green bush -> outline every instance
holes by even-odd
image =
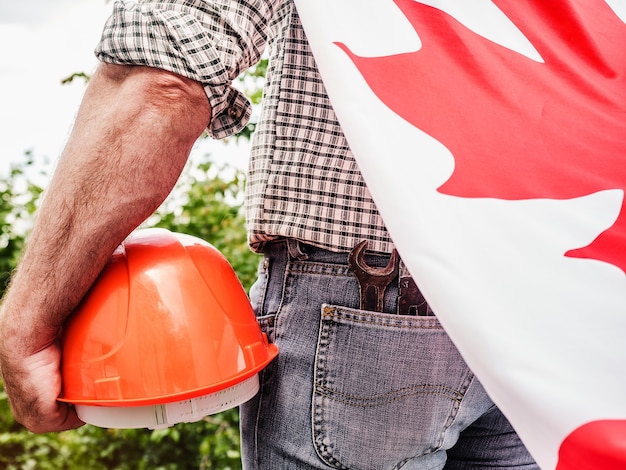
[[[162,430],[110,430],[87,425],[79,429],[58,433],[34,435],[13,420],[6,396],[0,386],[0,469],[38,470],[163,469],[208,469],[233,470],[241,468],[239,448],[238,413],[235,408],[195,423],[181,424]],[[248,249],[241,206],[244,175],[228,165],[218,166],[207,156],[192,161],[171,196],[145,225],[162,227],[200,237],[215,245],[230,261],[245,287],[249,288],[255,277],[258,256]],[[24,162],[14,166],[10,174],[0,179],[0,271],[5,283],[14,268],[31,223],[32,216],[42,189],[31,177],[34,168],[32,156],[28,153]],[[4,282],[0,288],[4,291]]]

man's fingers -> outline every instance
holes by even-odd
[[[59,406],[59,412],[61,416],[64,416],[64,418],[57,426],[57,423],[53,423],[53,431],[63,431],[77,428],[83,426],[85,423],[77,417],[76,411],[74,407],[65,403],[57,402]]]
[[[30,356],[19,359],[11,356],[5,356],[2,366],[2,370],[4,385],[15,419],[29,430],[35,433],[55,432],[77,428],[84,424],[78,417],[73,406],[57,401],[62,388],[60,369],[60,350],[58,344],[54,343]]]
[[[56,402],[56,409],[50,413],[46,412],[41,413],[37,410],[29,410],[25,414],[14,408],[13,411],[17,421],[19,422],[30,431],[38,434],[50,432],[58,432],[78,428],[86,423],[79,419],[73,406],[60,402]]]

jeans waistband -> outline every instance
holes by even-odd
[[[349,252],[335,252],[311,245],[292,238],[286,238],[265,243],[261,250],[267,257],[303,261],[327,263],[342,265],[349,265]],[[425,300],[401,259],[399,259],[398,277],[389,285],[389,289],[395,289],[398,293],[398,313],[413,315],[433,315],[432,310]],[[374,268],[385,268],[389,263],[393,254],[366,252],[361,260],[368,266]]]
[[[336,252],[314,246],[292,238],[284,238],[264,243],[261,248],[261,252],[270,256],[275,255],[285,255],[294,260],[318,262],[326,262],[336,264],[348,264],[348,252]],[[378,267],[386,266],[391,257],[391,254],[369,252],[365,252],[365,261],[368,265]]]

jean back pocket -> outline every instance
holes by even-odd
[[[354,470],[368,468],[386,469],[399,468],[399,462],[434,452],[442,445],[446,431],[453,422],[465,392],[474,376],[435,317],[413,317],[376,313],[342,307],[323,305],[321,315],[321,320],[316,358],[312,409],[313,439],[319,457],[333,468]]]

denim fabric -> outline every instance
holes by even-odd
[[[290,240],[268,244],[259,271],[259,278],[251,291],[251,299],[263,329],[280,350],[278,357],[260,374],[261,391],[241,408],[242,454],[245,470],[334,469],[372,470],[395,469],[534,469],[538,468],[508,422],[491,401],[435,318],[395,315],[398,294],[397,283],[392,283],[385,295],[385,314],[359,310],[359,290],[357,280],[347,267],[347,255],[321,250]],[[388,256],[366,256],[368,265],[386,266]]]

